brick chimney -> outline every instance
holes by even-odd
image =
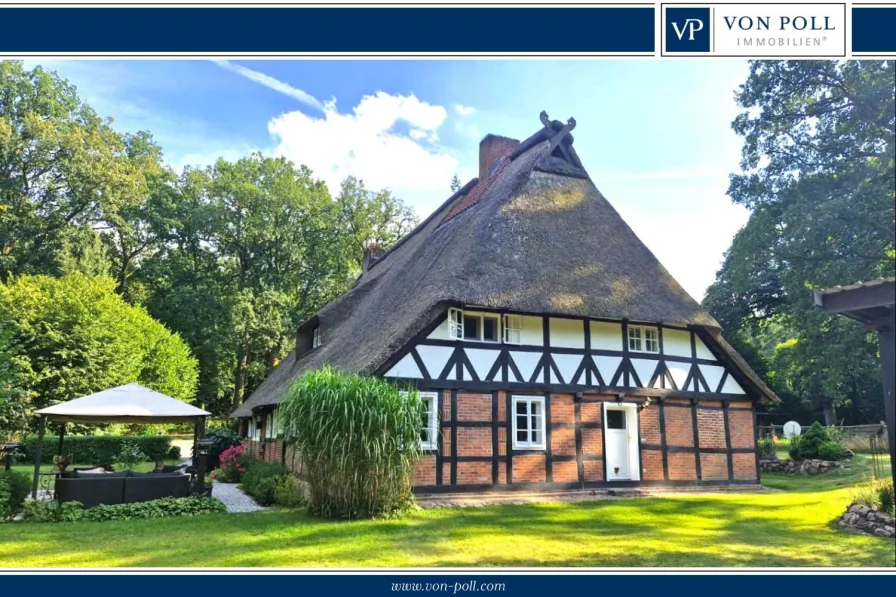
[[[367,272],[370,268],[385,252],[383,248],[376,244],[368,245],[365,250],[363,262],[363,271]]]
[[[487,179],[490,171],[497,161],[502,157],[509,155],[521,142],[517,140],[492,134],[487,134],[480,143],[479,156],[479,180],[483,181]]]

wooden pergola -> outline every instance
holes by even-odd
[[[818,291],[814,292],[815,304],[827,313],[846,316],[862,323],[868,330],[875,331],[878,335],[883,386],[883,396],[893,479],[896,485],[896,403],[894,397],[894,385],[896,385],[896,351],[894,351],[894,333],[896,327],[896,279],[891,277]]]

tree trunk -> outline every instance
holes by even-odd
[[[232,404],[233,408],[237,408],[243,402],[246,379],[248,356],[248,351],[245,345],[241,344],[238,351],[238,358],[235,376],[233,397]]]
[[[822,403],[825,421],[825,425],[829,427],[831,426],[835,426],[837,422],[836,415],[835,407],[832,400],[824,399]]]

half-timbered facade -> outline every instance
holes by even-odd
[[[541,115],[543,128],[524,142],[489,135],[480,144],[480,175],[457,192],[416,229],[386,253],[371,251],[365,260],[365,270],[352,289],[299,328],[295,350],[233,415],[243,418],[248,448],[261,458],[293,461],[277,436],[276,405],[293,379],[322,364],[384,377],[418,387],[427,409],[420,432],[423,454],[415,469],[415,488],[424,492],[626,486],[659,484],[704,485],[758,483],[755,411],[760,400],[778,400],[724,339],[716,322],[677,284],[594,187],[572,146],[573,119],[565,125]]]

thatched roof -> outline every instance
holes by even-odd
[[[324,307],[317,315],[323,345],[296,359],[292,352],[233,415],[249,417],[253,408],[279,402],[290,382],[308,370],[327,364],[348,372],[373,373],[449,305],[478,305],[523,312],[622,319],[644,322],[702,326],[717,334],[720,326],[671,276],[592,183],[573,150],[569,134],[557,145],[548,126],[520,144],[487,181],[472,180],[369,268],[346,294]],[[563,125],[554,121],[554,131]]]

